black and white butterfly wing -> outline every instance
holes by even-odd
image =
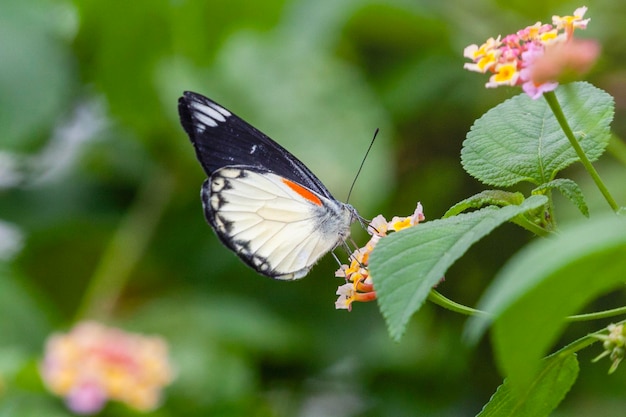
[[[313,173],[299,160],[271,139],[220,105],[198,94],[187,92],[178,100],[181,122],[196,150],[196,154],[209,178],[203,184],[201,195],[206,219],[224,244],[232,250],[246,263],[260,273],[276,279],[297,279],[303,277],[320,258],[348,237],[350,225],[357,215],[352,207],[336,200]]]
[[[225,166],[242,165],[268,170],[303,186],[329,199],[334,199],[330,193],[318,178],[299,160],[283,147],[255,128],[237,116],[213,101],[199,94],[186,91],[179,101],[178,107],[181,123],[195,148],[197,157],[209,177],[217,170]]]

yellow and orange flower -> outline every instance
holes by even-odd
[[[376,300],[376,294],[374,290],[374,285],[368,269],[369,256],[379,240],[391,233],[415,226],[424,220],[422,205],[418,203],[413,215],[405,217],[393,217],[391,221],[388,221],[381,215],[376,216],[369,224],[367,230],[371,237],[364,247],[356,249],[351,255],[349,265],[343,265],[336,271],[335,276],[345,278],[346,283],[338,287],[336,294],[339,296],[335,304],[336,309],[346,309],[350,311],[354,301],[364,302]]]

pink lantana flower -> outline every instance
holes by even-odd
[[[44,383],[51,392],[65,398],[68,408],[78,414],[94,414],[101,410],[109,399],[120,401],[137,410],[150,411],[159,406],[162,388],[173,380],[173,371],[169,363],[167,345],[163,339],[125,332],[119,329],[107,327],[95,322],[87,321],[79,323],[66,334],[57,333],[50,336],[46,343],[45,357],[40,367],[40,372]]]
[[[536,99],[542,96],[544,92],[555,90],[558,86],[558,82],[545,80],[542,82],[536,82],[532,74],[534,67],[534,63],[544,55],[544,47],[537,44],[531,43],[528,47],[528,49],[521,54],[525,66],[520,71],[520,76],[523,81],[522,86],[523,91],[533,99]]]
[[[576,44],[573,40],[574,29],[585,29],[590,19],[582,19],[588,8],[582,7],[575,10],[573,16],[553,16],[553,24],[544,24],[539,22],[504,37],[490,38],[482,45],[470,45],[464,49],[464,56],[473,62],[464,64],[465,69],[476,72],[492,74],[486,84],[487,89],[505,85],[510,86],[521,86],[524,92],[534,99],[541,97],[543,93],[556,89],[563,74],[569,71],[580,75],[587,71],[597,58],[599,48],[594,47],[587,42],[583,45]]]
[[[376,293],[374,290],[374,285],[368,269],[369,258],[370,254],[380,239],[391,233],[415,226],[425,219],[423,212],[422,205],[418,203],[413,215],[405,217],[393,217],[391,221],[388,221],[381,215],[376,216],[369,224],[367,230],[371,237],[364,247],[356,249],[349,257],[350,265],[344,264],[336,271],[335,276],[344,278],[346,283],[338,287],[336,294],[339,296],[335,304],[336,309],[345,309],[350,311],[352,307],[352,303],[356,301],[363,302],[372,301],[376,299]]]

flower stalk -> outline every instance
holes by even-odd
[[[440,293],[432,288],[428,296],[428,300],[439,306],[451,311],[465,315],[470,316],[488,316],[491,315],[487,312],[469,307],[455,302],[444,296]]]
[[[581,162],[613,211],[617,212],[619,210],[619,206],[614,199],[601,179],[599,175],[585,153],[570,127],[554,92],[550,91],[548,92],[544,92],[543,96],[547,102],[556,118],[564,133],[577,154]]]

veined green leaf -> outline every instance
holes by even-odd
[[[508,380],[498,387],[496,392],[477,417],[540,417],[549,415],[563,399],[577,378],[579,370],[578,361],[575,354],[559,355],[544,360],[541,371],[527,390],[520,394],[514,392]]]
[[[520,94],[491,109],[475,122],[467,136],[461,152],[462,164],[466,171],[483,183],[495,186],[506,187],[524,181],[539,185],[554,179],[557,173],[579,159],[544,99],[532,100],[525,94]],[[613,118],[614,104],[612,97],[605,92],[587,83],[579,82],[559,87],[556,94],[567,120],[586,154],[591,161],[596,160],[604,152],[610,137],[609,126]]]
[[[577,312],[597,296],[624,284],[624,272],[626,268],[626,218],[612,214],[605,217],[596,218],[574,226],[551,238],[535,241],[509,261],[498,275],[479,304],[479,308],[491,313],[491,317],[471,317],[466,329],[469,337],[474,340],[483,334],[490,321],[494,320],[492,339],[497,361],[501,370],[519,390],[524,390],[532,383],[542,358],[556,341],[565,325],[564,317]]]
[[[547,202],[546,196],[532,196],[520,205],[513,205],[502,208],[490,206],[474,212],[462,214],[444,219],[427,222],[415,227],[398,232],[380,240],[371,256],[369,265],[381,311],[386,321],[392,339],[399,340],[412,314],[420,308],[432,287],[441,279],[448,268],[467,251],[469,247],[503,223],[524,212],[538,208]]]
[[[452,216],[471,208],[480,208],[488,205],[505,206],[513,204],[518,205],[524,201],[524,194],[517,192],[511,192],[500,190],[486,190],[465,199],[456,204],[452,207],[444,214],[444,218]]]
[[[584,198],[582,191],[576,182],[570,179],[564,178],[559,178],[544,184],[534,189],[532,193],[535,194],[542,194],[547,190],[554,189],[558,190],[561,194],[572,202],[580,211],[585,217],[589,217],[589,210]]]

